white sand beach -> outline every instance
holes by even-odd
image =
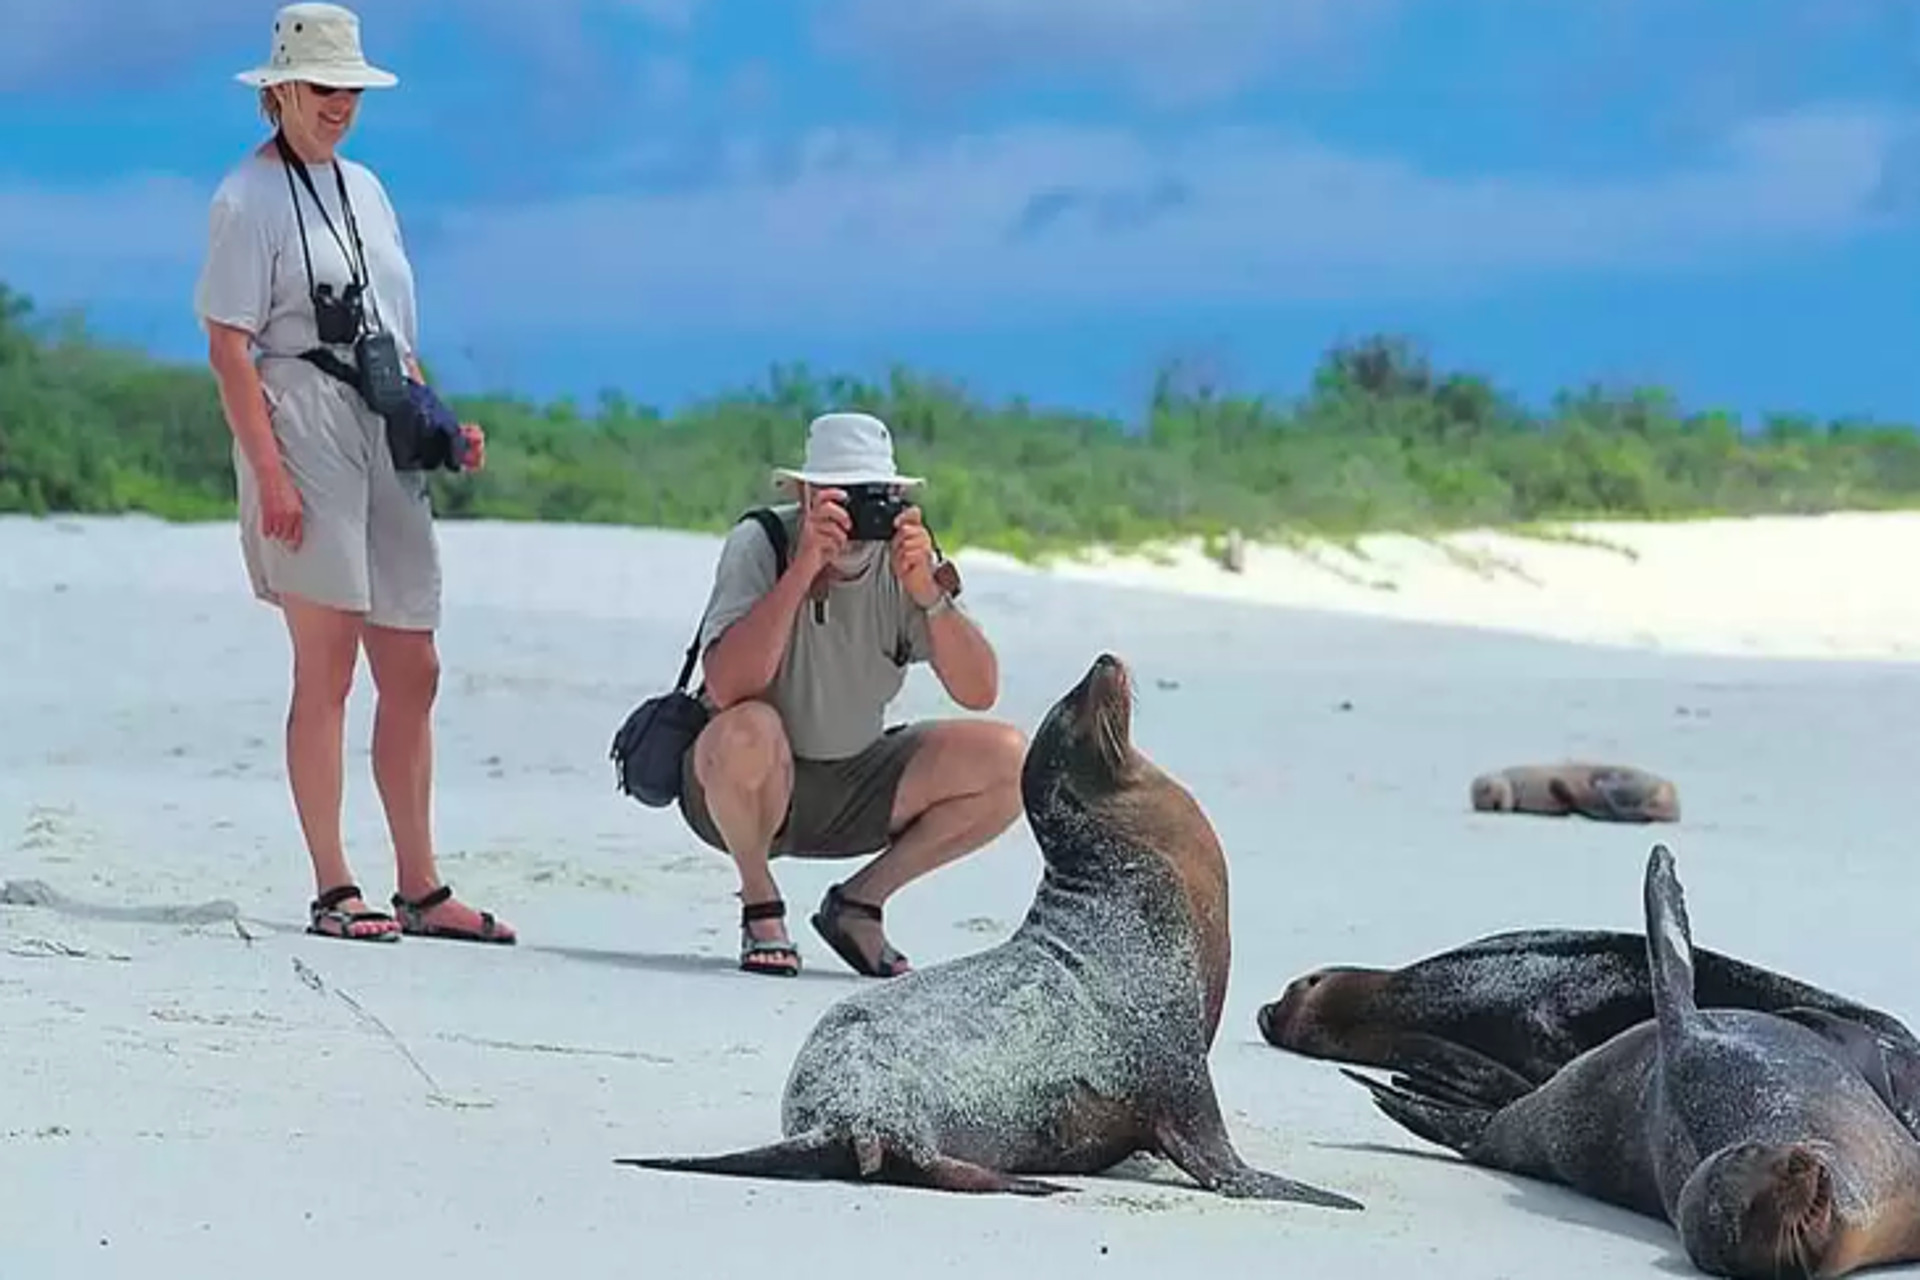
[[[1136,742],[1186,782],[1212,817],[1232,860],[1234,972],[1212,1069],[1238,1146],[1256,1164],[1357,1197],[1364,1213],[1219,1200],[1157,1164],[1075,1183],[1076,1194],[1040,1201],[653,1173],[613,1165],[622,1154],[719,1151],[774,1138],[788,1061],[822,1009],[858,986],[804,922],[840,865],[776,863],[808,969],[792,982],[738,973],[731,869],[664,813],[614,792],[606,743],[632,704],[670,683],[704,597],[716,539],[622,529],[443,524],[448,597],[435,802],[445,872],[462,896],[511,920],[522,945],[350,945],[300,934],[311,886],[280,764],[287,657],[277,615],[247,596],[233,528],[121,520],[0,520],[0,880],[62,896],[0,910],[0,1276],[33,1280],[408,1273],[431,1276],[1176,1276],[1658,1277],[1687,1270],[1671,1230],[1556,1189],[1471,1169],[1393,1125],[1336,1068],[1269,1049],[1253,1017],[1296,974],[1323,963],[1399,964],[1500,928],[1639,925],[1640,875],[1652,839],[1675,847],[1698,941],[1920,1020],[1909,794],[1920,750],[1920,653],[1920,517],[1848,516],[1589,531],[1637,551],[1487,537],[1476,542],[1519,568],[1485,578],[1407,540],[1379,539],[1361,573],[1397,580],[1397,591],[1357,585],[1283,551],[1256,551],[1240,577],[1199,565],[1094,565],[1041,573],[963,554],[969,603],[1001,647],[1004,715],[1029,728],[1103,647],[1130,660],[1140,681]],[[1653,829],[1470,813],[1466,785],[1487,767],[1567,756],[1626,760],[1677,780],[1685,821]],[[891,937],[921,966],[992,944],[1018,923],[1039,873],[1032,837],[1019,824],[988,850],[907,890],[888,907]],[[392,870],[365,754],[372,692],[362,678],[350,721],[347,830],[361,884],[383,901]],[[915,672],[901,714],[944,713],[930,674]]]

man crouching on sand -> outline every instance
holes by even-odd
[[[773,509],[787,531],[788,567],[776,574],[776,550],[759,522],[742,520],[724,542],[700,638],[706,700],[715,713],[686,755],[679,809],[694,832],[737,863],[742,896],[742,969],[792,976],[801,959],[784,926],[785,906],[768,865],[776,855],[848,858],[885,850],[827,893],[811,925],[849,966],[866,976],[894,977],[910,967],[883,934],[881,907],[897,889],[993,840],[1019,816],[1024,735],[1013,725],[986,719],[948,719],[884,727],[884,712],[903,686],[909,662],[929,662],[949,696],[968,710],[985,711],[998,699],[997,657],[987,638],[937,580],[931,536],[901,494],[922,481],[897,474],[889,428],[867,413],[829,413],[810,423],[805,464],[775,472],[798,499]]]

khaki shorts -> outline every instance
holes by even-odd
[[[410,630],[435,630],[440,623],[441,565],[425,472],[396,472],[387,444],[385,422],[360,400],[357,392],[301,360],[272,358],[259,362],[273,431],[303,505],[303,539],[297,551],[261,533],[258,485],[236,442],[233,450],[243,559],[255,597],[274,604],[291,595],[333,608],[363,614],[374,625]]]
[[[900,780],[923,739],[923,726],[907,725],[888,728],[879,739],[854,756],[835,761],[793,760],[793,787],[786,819],[775,835],[769,856],[846,857],[880,851],[890,843],[893,802]],[[725,843],[710,814],[695,769],[695,751],[689,749],[683,759],[680,811],[693,831],[708,845],[725,852]]]

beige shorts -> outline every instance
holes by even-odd
[[[793,786],[786,818],[775,835],[769,856],[839,858],[878,852],[891,843],[893,801],[904,772],[924,740],[924,725],[895,725],[858,754],[840,761],[793,760]],[[694,766],[695,750],[689,749],[683,759],[680,810],[689,827],[708,845],[725,853],[726,845],[711,815]]]
[[[442,570],[425,472],[396,472],[387,446],[385,422],[361,401],[357,392],[303,361],[274,357],[259,362],[273,431],[303,505],[303,539],[297,551],[261,533],[257,482],[236,443],[233,451],[243,557],[255,597],[276,604],[286,595],[337,609],[364,614],[373,625],[410,630],[435,630],[440,623]]]

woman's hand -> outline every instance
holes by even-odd
[[[298,550],[303,538],[303,506],[301,496],[284,464],[276,461],[258,479],[262,531],[266,537],[286,543],[290,550]]]
[[[462,423],[460,429],[465,444],[466,456],[464,471],[475,472],[481,470],[485,464],[485,433],[480,425],[473,423]]]

